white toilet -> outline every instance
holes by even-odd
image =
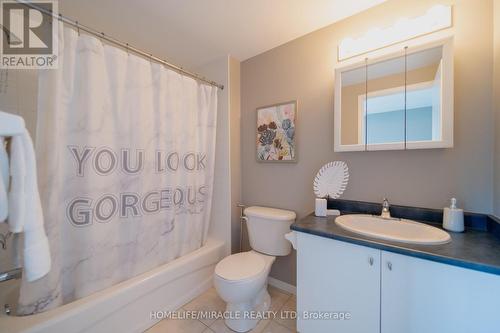
[[[253,250],[228,256],[222,260],[216,265],[214,277],[214,285],[219,295],[227,304],[226,310],[228,315],[225,320],[226,325],[233,330],[239,332],[247,332],[256,326],[259,319],[248,315],[260,311],[265,311],[269,309],[271,300],[267,288],[267,278],[276,256],[287,256],[291,251],[291,245],[284,235],[290,231],[290,226],[297,216],[294,212],[272,208],[254,206],[246,208],[244,212],[247,220],[247,226],[250,244]]]

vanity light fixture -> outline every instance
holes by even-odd
[[[452,25],[452,7],[448,5],[435,5],[428,10],[424,15],[413,18],[400,18],[394,25],[384,29],[378,28],[371,29],[362,36],[356,39],[348,37],[342,40],[338,47],[338,60],[340,61],[378,49],[411,39],[440,30],[451,27]]]

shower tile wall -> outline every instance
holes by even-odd
[[[37,101],[38,85],[37,72],[34,70],[10,70],[0,69],[0,111],[21,115],[25,119],[26,125],[33,139],[35,139]]]

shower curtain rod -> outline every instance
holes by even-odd
[[[170,63],[149,53],[143,51],[126,43],[120,41],[112,37],[108,36],[103,32],[100,32],[62,15],[60,12],[57,16],[51,11],[40,7],[30,2],[19,0],[15,0],[19,3],[27,6],[33,9],[35,9],[55,19],[57,19],[76,28],[98,37],[103,40],[135,53],[172,69],[185,75],[208,84],[219,88],[223,91],[224,85],[218,83],[210,80],[196,73],[186,70],[179,66]]]

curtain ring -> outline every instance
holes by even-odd
[[[100,37],[101,43],[103,43],[103,38],[105,37],[105,33],[103,32],[101,32],[101,36]]]
[[[78,21],[75,21],[76,25],[77,31],[78,36],[80,36],[80,30]]]
[[[128,56],[129,54],[129,45],[130,44],[126,43],[126,50]]]

